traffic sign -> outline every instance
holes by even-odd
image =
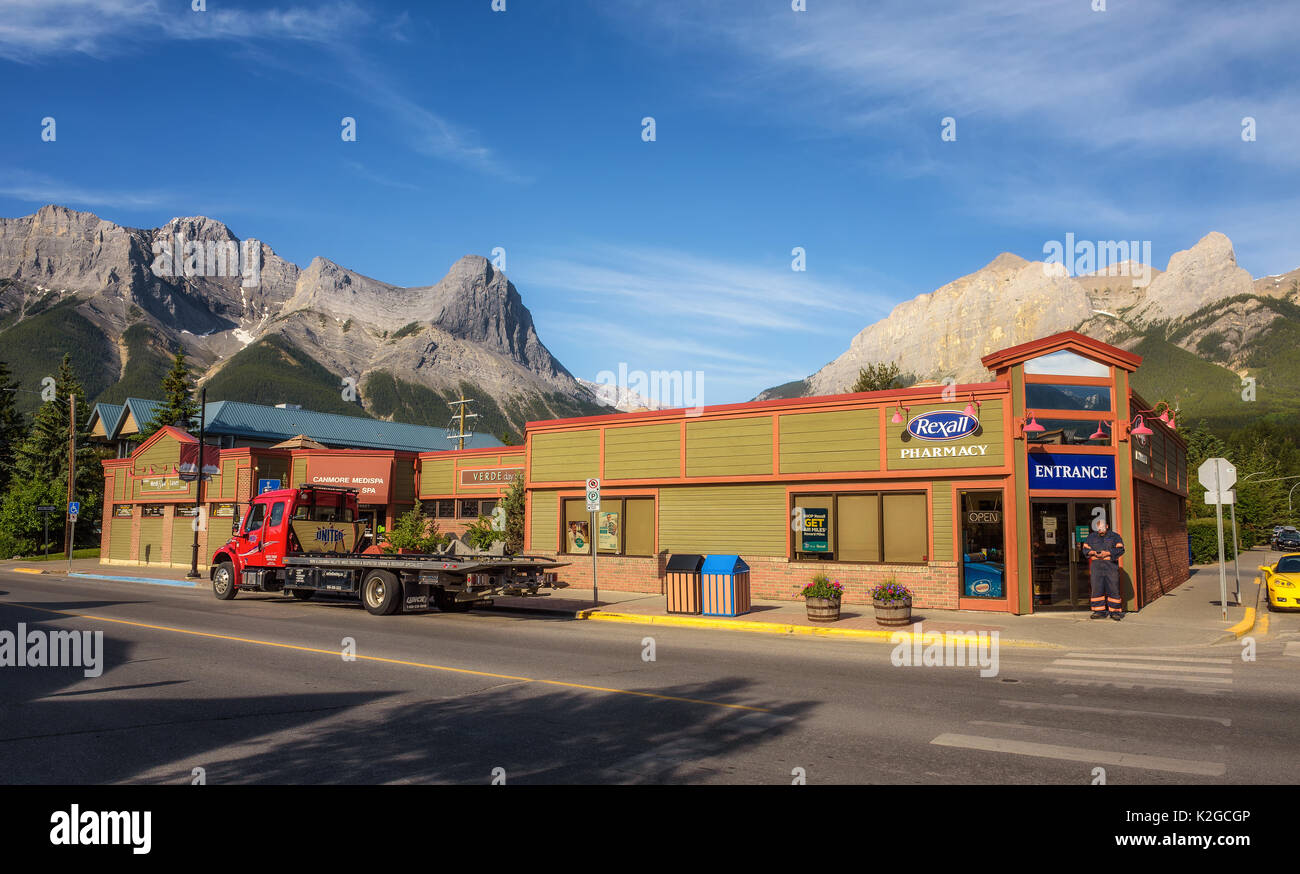
[[[70,502],[68,512],[69,518],[74,521],[76,520],[79,514],[80,502]]]
[[[1202,486],[1209,490],[1230,489],[1235,485],[1237,478],[1236,468],[1226,458],[1209,458],[1198,468],[1198,478]]]
[[[594,512],[600,510],[600,480],[597,478],[588,478],[586,485],[586,508],[588,512]]]
[[[258,479],[258,496],[268,491],[281,489],[281,479]]]
[[[1217,505],[1230,505],[1235,504],[1235,490],[1227,489],[1222,494],[1211,491],[1205,493],[1205,503],[1210,506]]]
[[[50,513],[57,512],[57,506],[53,505],[41,505],[36,508],[38,512],[45,513]]]

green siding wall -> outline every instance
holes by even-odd
[[[111,521],[109,551],[109,558],[116,560],[130,560],[134,557],[131,554],[132,529],[135,520],[130,518],[113,517]]]
[[[772,420],[770,415],[726,420],[687,422],[686,429],[687,461],[686,466],[687,476],[723,476],[765,474],[772,474]]]
[[[455,461],[451,458],[442,458],[434,460],[422,460],[421,464],[420,485],[420,494],[425,495],[447,495],[452,494],[454,490],[453,480]]]
[[[786,491],[784,485],[735,485],[700,487],[661,487],[659,504],[659,545],[661,551],[694,553],[733,554],[756,556],[783,556],[786,552],[786,537],[789,515],[786,503]]]
[[[605,431],[605,478],[609,480],[660,477],[677,478],[680,474],[680,425],[676,423],[614,428]]]
[[[532,501],[530,523],[530,549],[539,552],[556,552],[559,543],[558,512],[559,504],[556,491],[536,491],[529,494]]]
[[[779,419],[780,431],[780,467],[782,473],[811,473],[877,470],[879,465],[879,414],[876,408],[856,410],[781,415]]]
[[[139,527],[140,533],[138,555],[134,557],[141,562],[152,565],[161,563],[162,559],[164,528],[165,519],[161,517],[139,518]]]
[[[935,481],[932,486],[932,498],[931,503],[932,511],[933,553],[930,557],[930,561],[952,561],[954,530],[954,515],[951,481]]]
[[[599,475],[599,449],[600,433],[598,429],[537,435],[532,438],[532,456],[530,474],[532,482],[574,482]]]

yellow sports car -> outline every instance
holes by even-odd
[[[1264,573],[1267,590],[1268,606],[1270,610],[1281,609],[1300,609],[1300,553],[1290,553],[1282,556],[1273,566],[1260,566],[1260,570]]]

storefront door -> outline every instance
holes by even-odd
[[[1090,595],[1090,579],[1088,565],[1079,550],[1083,540],[1101,517],[1113,526],[1113,501],[1109,499],[1096,500],[1048,501],[1035,500],[1031,504],[1031,565],[1034,609],[1088,609]]]

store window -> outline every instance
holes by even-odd
[[[470,500],[462,499],[459,503],[459,518],[466,519],[476,519],[479,515],[479,502],[476,500]]]
[[[601,509],[597,513],[597,546],[599,554],[639,556],[652,556],[655,550],[655,518],[654,499],[649,497],[607,498],[601,500]],[[572,554],[590,554],[591,515],[586,509],[585,499],[565,499],[564,504],[565,528],[563,550]]]
[[[928,536],[929,528],[927,498],[924,493],[851,493],[795,495],[792,515],[794,559],[804,561],[819,560],[858,563],[923,563],[928,560]]]
[[[1110,371],[1108,366],[1068,350],[1061,350],[1027,360],[1024,365],[1025,374],[1057,376],[1110,378]]]
[[[961,591],[964,597],[997,599],[1006,597],[1005,582],[1005,551],[1002,491],[962,491],[960,495],[961,516],[959,520],[962,569]]]
[[[479,514],[491,517],[498,503],[498,500],[482,500],[479,504]]]
[[[1036,417],[1036,421],[1045,429],[1041,432],[1026,434],[1027,442],[1036,444],[1053,445],[1111,445],[1110,429],[1097,420],[1073,420],[1040,418]],[[1103,436],[1096,437],[1098,433]]]
[[[199,508],[195,506],[177,506],[174,512],[174,515],[179,518],[197,518],[199,515]]]
[[[1112,410],[1110,386],[1090,384],[1061,384],[1028,382],[1025,386],[1025,397],[1026,407],[1033,409],[1106,412]]]
[[[128,504],[124,504],[115,506],[113,514],[115,518],[128,518],[132,517],[133,506]]]
[[[435,511],[437,518],[455,518],[455,499],[440,499],[436,501]]]
[[[154,518],[164,516],[164,507],[160,504],[147,504],[142,506],[141,516],[145,518]]]

